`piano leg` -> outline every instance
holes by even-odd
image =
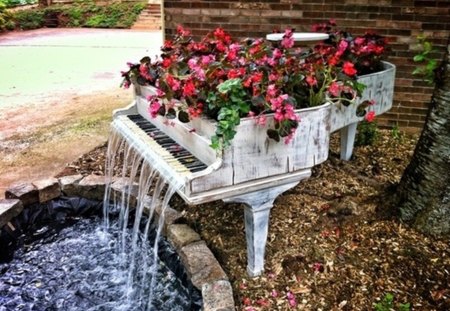
[[[286,191],[292,188],[298,184],[300,180],[290,183],[237,196],[225,199],[223,200],[226,202],[245,203],[245,226],[247,246],[247,258],[248,262],[247,269],[249,276],[254,277],[259,276],[264,270],[264,256],[268,233],[270,211],[277,196]],[[305,178],[310,177],[310,170],[305,170]]]
[[[340,159],[342,160],[349,161],[352,155],[353,148],[356,134],[356,130],[358,122],[356,122],[346,126],[340,130]]]

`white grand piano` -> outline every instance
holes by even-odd
[[[242,119],[234,139],[229,147],[219,152],[210,147],[210,136],[215,132],[214,121],[203,119],[194,120],[189,123],[183,123],[175,121],[175,125],[168,125],[162,117],[152,118],[148,112],[147,96],[153,92],[151,87],[136,87],[136,96],[132,104],[126,108],[115,111],[111,128],[118,133],[144,157],[146,163],[158,170],[188,204],[198,204],[217,200],[245,203],[245,222],[247,245],[248,265],[247,270],[250,276],[257,276],[263,271],[264,261],[264,252],[267,238],[270,210],[277,196],[310,176],[312,167],[325,161],[328,157],[330,128],[329,124],[331,107],[329,103],[320,106],[299,111],[300,122],[294,138],[287,144],[269,139],[266,134],[267,127],[258,126],[252,118]]]

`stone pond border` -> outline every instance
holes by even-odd
[[[181,223],[182,214],[167,206],[164,216],[163,234],[175,249],[179,256],[193,285],[201,291],[203,300],[202,311],[231,311],[235,310],[232,288],[227,276],[213,254],[199,235],[186,224]],[[0,230],[4,226],[12,226],[10,221],[21,213],[24,208],[35,203],[44,203],[50,200],[55,199],[63,195],[68,197],[75,196],[93,200],[102,201],[104,196],[106,182],[104,176],[94,175],[83,176],[78,174],[59,178],[49,178],[27,183],[13,184],[5,191],[5,199],[0,199]],[[121,192],[125,184],[122,178],[116,178],[112,185],[113,192]],[[157,209],[156,213],[157,219],[162,211]],[[136,197],[135,193],[131,190],[131,195]]]

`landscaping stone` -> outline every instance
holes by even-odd
[[[232,288],[230,282],[225,280],[219,280],[212,283],[205,284],[202,289],[203,307],[202,311],[231,311],[235,310],[235,306],[233,296]]]
[[[167,234],[167,239],[177,251],[181,250],[185,246],[191,243],[196,242],[201,240],[200,235],[193,230],[186,224],[174,224],[169,226],[168,225]]]
[[[102,201],[104,197],[105,189],[105,176],[93,175],[88,175],[81,180],[78,184],[78,196],[93,200]]]
[[[79,174],[75,175],[66,176],[59,178],[59,181],[62,193],[63,193],[67,196],[75,196],[74,193],[76,193],[78,188],[78,183],[83,177],[83,175]]]
[[[164,236],[168,236],[168,227],[173,224],[180,220],[183,217],[181,213],[174,209],[169,206],[166,206],[164,214],[164,223],[162,232]],[[162,202],[159,200],[156,204],[155,209],[154,222],[157,223],[159,222],[159,218],[162,212]],[[152,197],[148,195],[146,195],[144,199],[144,211],[148,216],[152,203]]]
[[[38,191],[39,202],[42,203],[46,202],[53,199],[58,198],[61,194],[61,188],[57,178],[48,178],[44,179],[33,182],[33,184],[36,188]]]
[[[5,198],[8,199],[19,199],[21,200],[23,205],[26,206],[39,202],[39,196],[38,191],[35,186],[31,183],[19,183],[11,185],[6,191],[5,194]]]
[[[130,208],[135,208],[137,204],[138,190],[138,185],[134,182],[130,188],[129,183],[130,179],[125,177],[121,177],[116,180],[111,184],[111,188],[112,192],[111,195],[111,199],[120,202],[123,192],[127,197],[129,194],[129,204]]]
[[[193,285],[201,291],[205,284],[212,283],[219,280],[227,280],[227,276],[212,253],[206,245],[205,241],[199,241],[185,246],[181,249],[180,256]]]
[[[24,207],[22,203],[23,202],[18,199],[0,199],[0,228],[1,228],[9,222],[11,221],[11,219],[19,215],[23,209]]]

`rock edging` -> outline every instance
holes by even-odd
[[[232,288],[227,276],[213,254],[198,234],[188,226],[179,222],[182,217],[181,213],[167,206],[164,215],[164,226],[162,232],[178,253],[192,283],[202,294],[204,311],[230,311],[235,310]],[[84,197],[88,199],[102,201],[104,196],[106,182],[104,176],[92,175],[85,176],[79,175],[73,175],[59,178],[50,178],[28,183],[13,184],[5,191],[5,199],[0,200],[0,228],[9,224],[12,219],[20,214],[26,206],[36,203],[43,203],[63,195]],[[125,184],[123,180],[115,179],[112,186],[113,191],[121,191]],[[161,217],[161,209],[156,209],[157,218]],[[131,196],[136,196],[136,192],[131,190]]]

